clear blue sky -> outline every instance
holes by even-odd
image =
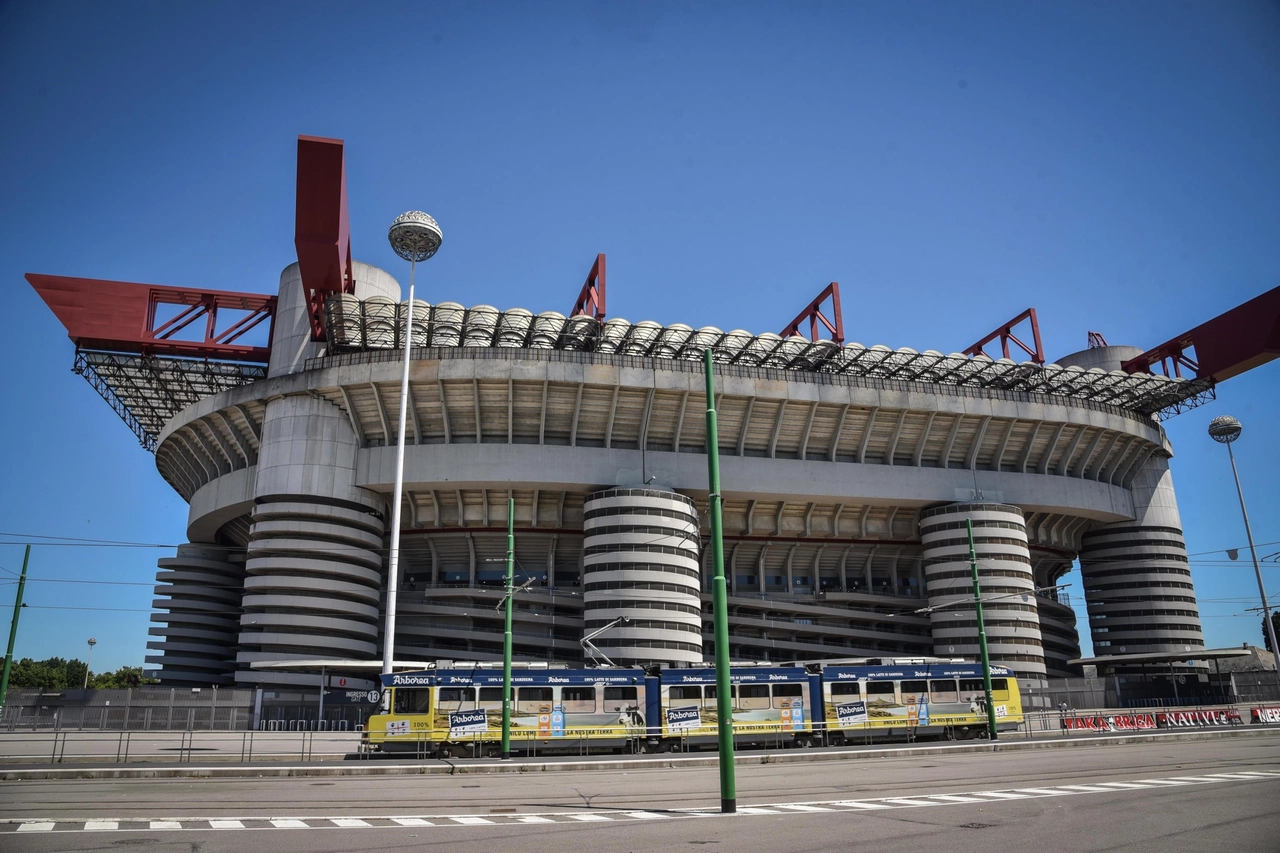
[[[0,525],[5,543],[36,535],[157,543],[182,542],[187,510],[128,430],[71,367],[73,345],[22,277],[26,271],[272,293],[292,250],[296,135],[345,138],[355,257],[403,275],[384,238],[390,220],[405,209],[424,208],[441,221],[446,243],[420,283],[428,300],[567,311],[596,252],[608,253],[611,316],[774,332],[831,279],[842,282],[848,338],[864,343],[956,351],[1032,304],[1038,309],[1050,358],[1083,348],[1090,329],[1114,342],[1150,347],[1280,283],[1280,9],[1276,3],[645,3],[178,4],[13,2],[0,5],[0,217],[8,368],[0,373]],[[1280,552],[1280,361],[1223,384],[1217,402],[1169,421],[1174,473],[1209,645],[1260,642],[1256,584],[1246,559],[1230,563],[1221,551],[1245,543],[1224,449],[1205,437],[1209,418],[1231,412],[1246,424],[1237,448],[1262,555]],[[142,662],[157,548],[36,547],[17,654],[83,656],[87,637],[97,636],[94,670]],[[1,544],[0,568],[17,572],[22,548]],[[1266,569],[1274,599],[1280,602],[1280,567]]]

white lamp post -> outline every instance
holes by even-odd
[[[86,664],[86,670],[84,682],[84,689],[87,689],[89,678],[93,649],[97,642],[95,638],[92,637],[88,639],[88,660]]]
[[[392,527],[387,579],[387,595],[382,674],[390,674],[393,668],[401,515],[406,419],[414,307],[414,279],[417,262],[431,258],[441,246],[442,234],[437,222],[430,216],[420,211],[409,211],[396,218],[389,229],[388,238],[392,248],[398,256],[411,262],[411,267],[404,349],[404,362],[401,387],[397,441],[396,473],[392,509]]]

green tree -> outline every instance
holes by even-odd
[[[1260,622],[1260,626],[1263,636],[1264,648],[1268,651],[1274,651],[1271,646],[1270,638],[1266,629],[1266,616]],[[1271,613],[1272,624],[1278,637],[1280,637],[1280,609]]]
[[[90,681],[90,687],[97,689],[124,689],[139,686],[143,684],[156,684],[159,680],[142,678],[142,666],[122,666],[114,672],[108,673],[100,673],[92,675]]]
[[[31,689],[62,690],[78,688],[83,686],[87,664],[77,659],[68,660],[58,657],[53,657],[41,661],[25,658],[15,662],[12,669],[10,687]]]

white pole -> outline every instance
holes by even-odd
[[[94,644],[90,642],[89,646],[86,666],[86,670],[84,684],[84,689],[87,689],[90,672],[91,663]]]
[[[387,598],[382,673],[389,675],[392,671],[396,618],[396,608],[398,585],[398,570],[406,422],[413,321],[414,285],[416,262],[412,261],[405,335],[404,358],[400,398],[397,444],[396,471],[392,512],[392,525],[387,580]]]
[[[1277,641],[1274,625],[1271,618],[1271,610],[1266,595],[1265,588],[1253,538],[1242,489],[1232,451],[1231,443],[1227,443],[1230,461],[1241,507],[1244,524],[1262,604],[1264,619],[1264,634],[1269,639],[1274,659],[1280,662],[1280,646]],[[1280,663],[1276,668],[1277,681],[1280,681]]]

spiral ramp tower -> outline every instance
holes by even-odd
[[[670,491],[641,487],[608,489],[591,494],[584,503],[583,626],[584,634],[609,627],[615,620],[626,619],[597,637],[593,642],[610,660],[620,665],[661,663],[675,665],[696,663],[703,660],[698,513],[693,500]]]
[[[163,639],[148,641],[147,648],[161,653],[145,657],[148,664],[162,664],[167,683],[177,687],[232,684],[231,671],[234,663],[245,573],[243,564],[228,561],[228,556],[234,549],[187,544],[179,547],[175,557],[159,559],[156,594],[165,597],[152,604],[159,612],[153,614],[152,621],[166,623],[149,629],[149,634]]]

